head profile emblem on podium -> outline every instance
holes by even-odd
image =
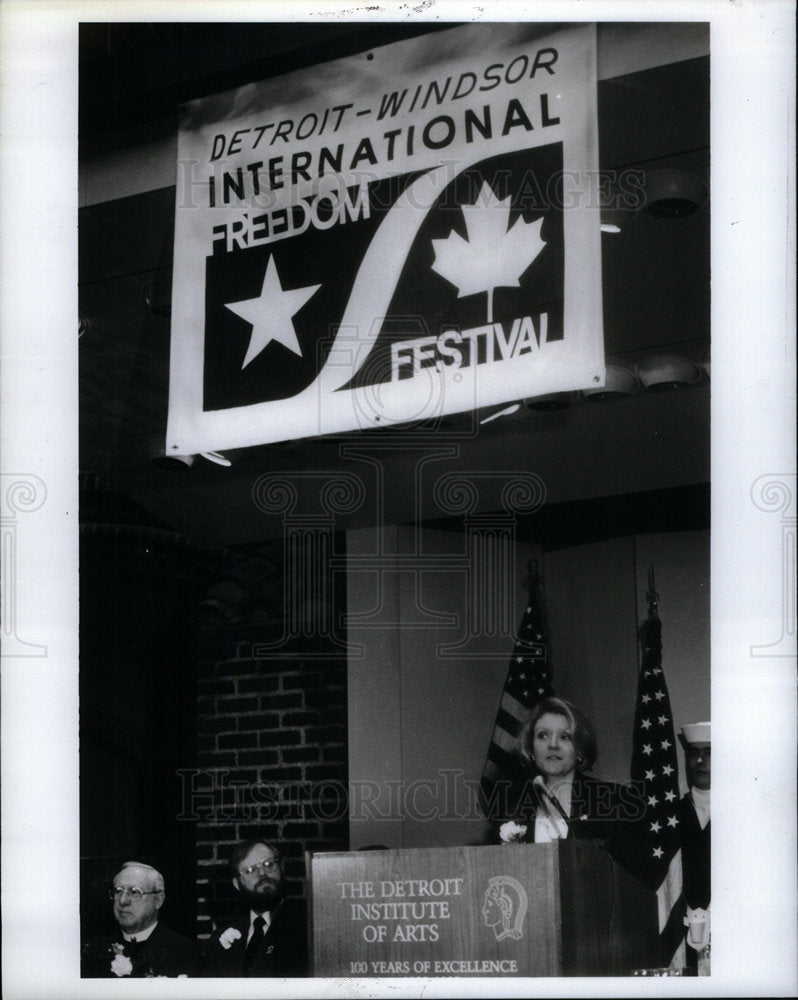
[[[492,927],[496,940],[500,941],[508,937],[517,940],[523,937],[523,926],[528,907],[528,897],[526,891],[519,881],[508,875],[491,877],[485,892],[482,912],[486,926]]]

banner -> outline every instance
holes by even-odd
[[[595,27],[581,25],[542,36],[540,25],[481,24],[442,31],[193,102],[180,109],[167,454],[187,454],[415,421],[551,392],[604,384],[597,156]]]

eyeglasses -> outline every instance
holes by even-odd
[[[240,869],[241,874],[250,876],[256,873],[270,872],[279,866],[282,860],[278,857],[271,859],[264,859]]]
[[[162,890],[145,891],[135,886],[130,887],[126,886],[109,887],[108,894],[109,898],[113,901],[122,900],[127,893],[133,902],[137,902],[141,900],[144,895],[155,894],[159,894]]]

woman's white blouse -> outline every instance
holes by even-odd
[[[536,812],[534,836],[534,843],[544,843],[567,838],[569,833],[568,825],[563,818],[548,801],[544,796],[541,803]],[[572,784],[571,780],[559,782],[557,787],[553,792],[557,797],[566,815],[570,815]]]
[[[534,843],[544,843],[559,839],[565,839],[568,835],[568,828],[562,817],[558,816],[551,816],[542,809],[538,809],[535,820]]]

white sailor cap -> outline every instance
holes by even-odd
[[[711,723],[708,721],[685,725],[681,730],[679,736],[681,742],[684,746],[695,743],[711,743]]]

